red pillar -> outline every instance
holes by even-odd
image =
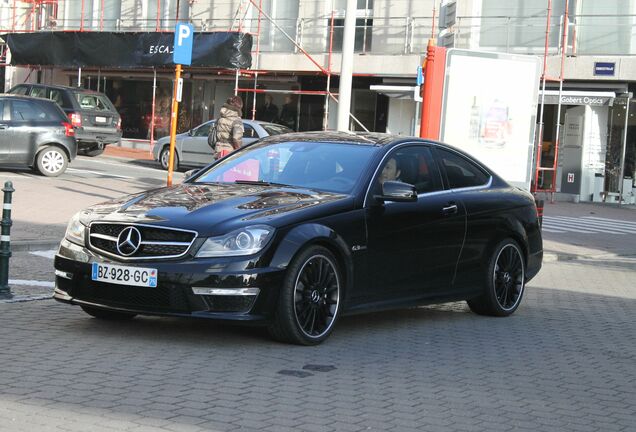
[[[442,105],[443,88],[445,75],[446,48],[429,45],[427,49],[427,54],[424,71],[423,100],[420,133],[420,137],[435,140],[439,140]]]

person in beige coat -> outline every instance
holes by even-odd
[[[216,123],[216,139],[215,150],[218,158],[225,150],[225,154],[241,147],[244,128],[241,117],[243,104],[242,99],[238,96],[231,96],[226,102],[220,110],[220,116]]]

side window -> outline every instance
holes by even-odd
[[[11,119],[18,122],[25,121],[34,121],[41,120],[50,119],[50,116],[40,107],[33,103],[29,102],[20,100],[12,100],[11,103]]]
[[[4,118],[4,107],[5,103],[4,100],[0,99],[0,120],[1,122]]]
[[[244,123],[244,125],[243,123],[244,129],[243,138],[258,138],[258,136],[254,129],[249,125]]]
[[[211,128],[212,123],[208,123],[197,128],[193,135],[194,136],[199,137],[203,137],[203,136],[207,137],[209,134],[210,126]]]
[[[58,105],[63,106],[64,102],[63,101],[62,91],[55,89],[50,89],[48,98],[52,100],[58,104]]]
[[[491,176],[470,161],[463,157],[453,152],[441,149],[437,149],[440,159],[446,173],[446,177],[449,183],[450,188],[460,188],[481,186],[486,184]]]
[[[443,190],[440,174],[429,147],[425,146],[410,146],[399,148],[391,152],[385,160],[381,169],[378,180],[380,185],[386,181],[399,181],[413,185],[419,194]]]
[[[32,87],[29,93],[29,96],[41,98],[46,98],[46,89],[42,87],[39,87],[35,86],[33,87]]]
[[[21,86],[17,86],[11,93],[12,94],[22,95],[26,95],[27,92],[29,88],[28,86],[20,85]]]

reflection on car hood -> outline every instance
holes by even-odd
[[[323,204],[332,203],[337,207],[343,206],[343,210],[351,206],[353,201],[350,196],[328,192],[289,187],[236,184],[200,184],[190,183],[167,188],[162,188],[124,197],[96,205],[83,212],[82,221],[86,224],[96,220],[154,224],[198,231],[200,235],[217,235],[242,226],[260,223],[279,226],[297,222],[303,210],[316,207]],[[330,206],[329,213],[339,210]]]

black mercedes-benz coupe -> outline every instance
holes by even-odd
[[[275,339],[310,346],[328,338],[340,316],[368,311],[463,300],[478,314],[508,316],[518,308],[527,282],[538,273],[542,262],[542,238],[533,196],[510,185],[470,156],[448,145],[430,141],[379,134],[319,133],[275,135],[244,147],[196,173],[182,184],[133,195],[84,209],[72,218],[55,259],[57,301],[80,305],[91,316],[106,319],[129,319],[138,314],[184,316],[265,324]]]

